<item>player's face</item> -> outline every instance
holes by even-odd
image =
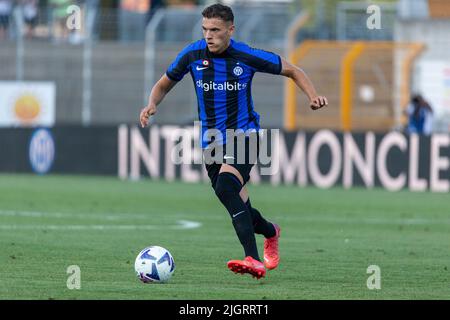
[[[217,18],[203,18],[202,26],[203,30],[203,35],[207,43],[209,51],[213,53],[220,53],[224,51],[228,46],[232,35],[234,31],[234,26],[231,22],[227,22]]]

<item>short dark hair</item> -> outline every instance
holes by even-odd
[[[231,8],[225,5],[219,4],[214,4],[212,5],[207,7],[203,10],[202,15],[205,18],[218,18],[226,22],[230,22],[234,23],[234,16]]]

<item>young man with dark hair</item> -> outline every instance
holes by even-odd
[[[140,113],[141,126],[146,127],[149,117],[156,113],[157,107],[173,87],[189,71],[193,79],[197,93],[199,117],[202,124],[202,146],[204,150],[205,166],[217,196],[230,214],[237,235],[244,249],[245,255],[244,260],[232,260],[227,263],[229,269],[237,273],[248,273],[258,279],[265,276],[266,269],[275,269],[279,263],[278,240],[280,236],[280,227],[276,224],[267,221],[258,210],[252,207],[246,187],[254,161],[249,160],[253,154],[258,153],[259,142],[254,149],[248,132],[256,132],[260,131],[259,116],[254,110],[251,92],[251,82],[255,72],[278,74],[291,78],[304,92],[310,100],[310,107],[315,110],[327,105],[327,98],[317,95],[313,85],[303,71],[274,53],[249,47],[244,43],[236,42],[231,38],[235,29],[233,12],[228,6],[215,4],[204,9],[202,26],[204,38],[189,45],[183,49],[165,73],[152,89],[148,104]],[[246,132],[243,147],[234,145],[235,138],[227,140],[227,130]],[[264,235],[264,264],[260,261],[254,233]],[[238,160],[243,155],[246,160],[242,163],[228,160]],[[217,158],[218,150],[227,150],[225,156],[221,153]]]

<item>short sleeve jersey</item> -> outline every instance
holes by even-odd
[[[202,125],[202,147],[206,148],[210,142],[205,133],[207,129],[215,129],[221,132],[225,143],[227,129],[240,129],[245,132],[252,129],[260,130],[259,115],[255,112],[251,92],[251,84],[255,72],[261,72],[280,75],[282,67],[280,56],[271,52],[253,48],[244,43],[231,40],[228,48],[220,54],[215,54],[209,51],[205,40],[203,39],[190,44],[184,48],[169,67],[166,74],[172,81],[180,81],[186,73],[190,72],[194,83],[197,97],[199,119]]]

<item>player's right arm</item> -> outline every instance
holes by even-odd
[[[148,126],[149,117],[155,114],[157,110],[157,107],[161,102],[167,93],[174,87],[177,82],[172,80],[168,78],[165,73],[160,79],[153,87],[150,94],[149,99],[148,105],[141,110],[140,117],[140,122],[142,127]]]
[[[198,49],[200,41],[187,46],[181,51],[165,73],[157,83],[153,87],[149,99],[148,105],[140,111],[140,122],[142,127],[147,126],[149,117],[155,114],[158,105],[169,91],[174,87],[176,83],[180,81],[189,70],[189,67],[191,62],[189,53],[193,50]]]

